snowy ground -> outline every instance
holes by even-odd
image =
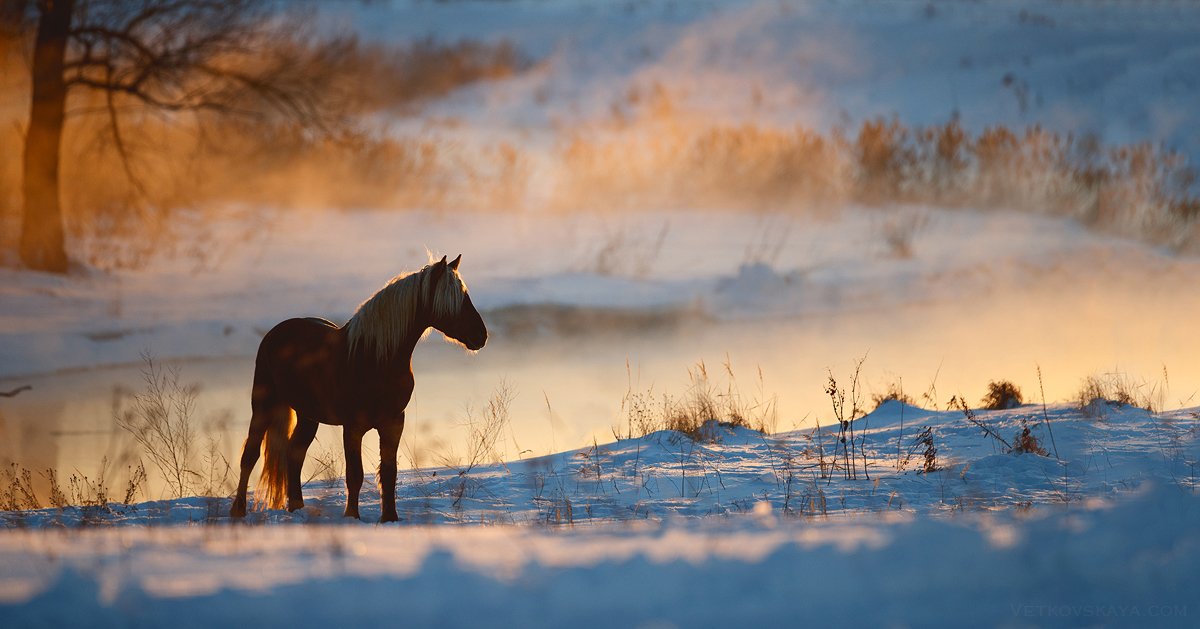
[[[1198,158],[1198,8],[1189,2],[829,2],[403,2],[321,7],[367,37],[512,40],[536,62],[530,72],[452,94],[391,125],[396,134],[440,138],[465,148],[511,142],[531,158],[529,197],[503,210],[307,212],[241,208],[225,222],[209,222],[144,268],[48,276],[0,268],[0,391],[34,387],[0,402],[0,463],[94,474],[101,458],[123,451],[112,408],[140,385],[140,352],[174,364],[200,389],[196,419],[230,459],[244,434],[253,353],[264,330],[286,317],[316,315],[340,321],[393,274],[421,266],[430,253],[464,254],[463,274],[493,336],[476,356],[426,341],[414,357],[418,383],[402,453],[398,527],[343,521],[341,481],[312,471],[303,512],[254,512],[245,527],[228,525],[228,498],[167,499],[159,477],[133,505],[0,512],[0,626],[208,626],[233,620],[302,626],[363,621],[446,626],[709,626],[820,623],[903,626],[1195,626],[1200,581],[1198,387],[1200,261],[1019,208],[846,207],[562,213],[537,204],[555,183],[554,149],[577,133],[648,133],[623,126],[632,92],[660,85],[671,97],[677,124],[742,123],[827,129],[893,113],[907,125],[941,123],[957,113],[968,128],[1035,123],[1117,142],[1154,141]],[[731,362],[742,398],[774,399],[779,421],[774,435],[715,425],[701,442],[663,431],[625,440],[629,393],[687,395],[686,368]],[[1048,455],[1012,454],[959,411],[928,410],[892,402],[854,423],[866,463],[855,480],[830,467],[837,441],[824,388],[828,369],[847,387],[853,361],[864,355],[863,399],[898,383],[926,406],[944,407],[952,394],[976,401],[989,379],[1012,379],[1035,405],[976,414],[1008,442],[1027,424]],[[462,448],[462,420],[502,381],[515,390],[510,431],[495,448],[501,461],[464,470],[434,463]],[[1073,402],[1082,377],[1110,371],[1157,411],[1100,404],[1081,410]],[[377,519],[379,491],[367,482],[362,519]],[[936,469],[923,473],[926,426],[936,449]],[[336,430],[322,429],[319,454],[338,442]]]
[[[1174,523],[1200,517],[1200,502],[1167,489],[1126,502],[1034,511],[1017,519],[1010,515],[972,515],[953,520],[884,517],[816,523],[779,520],[771,514],[731,521],[638,525],[569,531],[503,527],[452,529],[438,527],[376,528],[329,526],[249,528],[208,527],[14,532],[0,537],[0,555],[5,558],[0,614],[9,626],[206,626],[235,620],[252,624],[317,626],[354,620],[422,626],[716,626],[775,623],[884,624],[890,626],[1194,626],[1199,541],[1193,526],[1180,530]]]
[[[868,468],[850,481],[839,468],[823,478],[817,444],[831,450],[834,435],[799,432],[772,436],[715,425],[701,442],[668,431],[551,456],[478,467],[461,475],[447,468],[411,470],[400,479],[400,526],[378,527],[339,519],[344,493],[334,484],[310,483],[303,512],[255,512],[244,527],[226,524],[228,500],[197,498],[122,506],[2,514],[10,529],[0,534],[0,617],[20,627],[66,623],[103,626],[208,625],[229,620],[314,625],[342,620],[469,626],[484,622],[528,626],[687,626],[802,621],[909,626],[1193,626],[1200,538],[1192,525],[1200,515],[1194,468],[1200,456],[1200,416],[1193,410],[1155,415],[1129,407],[1097,407],[1093,417],[1071,408],[1026,407],[977,415],[977,419],[1008,438],[1025,422],[1054,455],[1010,454],[958,412],[930,412],[892,402],[856,423],[864,430]],[[932,429],[940,470],[922,473],[923,450],[912,438],[925,425]],[[378,517],[378,493],[368,489],[363,519]]]

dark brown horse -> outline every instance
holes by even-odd
[[[265,463],[259,483],[259,503],[274,510],[286,506],[290,512],[302,507],[301,466],[320,423],[342,425],[346,464],[347,503],[344,516],[359,518],[358,500],[363,478],[361,442],[366,431],[377,429],[380,441],[381,522],[398,521],[395,503],[397,451],[404,424],[404,412],[415,386],[410,360],[416,344],[432,327],[472,351],[483,348],[488,332],[458,272],[461,256],[448,264],[445,257],[415,273],[398,276],[360,306],[343,328],[319,318],[294,318],[278,324],[262,339],[257,355],[252,394],[252,419],[242,453],[239,484],[230,515],[237,519],[246,514],[248,479],[262,449]]]

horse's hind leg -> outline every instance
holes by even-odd
[[[381,523],[399,521],[395,498],[397,474],[397,460],[398,448],[404,424],[404,418],[402,413],[399,421],[391,425],[383,426],[378,429],[380,442],[380,459],[379,480],[381,495]]]
[[[297,417],[297,422],[288,441],[287,498],[287,511],[296,511],[304,506],[302,493],[301,472],[308,448],[314,439],[318,428],[318,423],[304,417]]]
[[[359,495],[364,477],[361,449],[363,430],[355,426],[348,424],[343,427],[343,440],[346,463],[346,475],[347,501],[344,516],[359,519]]]
[[[272,415],[269,410],[258,404],[254,404],[254,408],[246,441],[244,443],[240,459],[240,473],[236,496],[231,507],[230,518],[240,518],[245,516],[247,509],[247,496],[249,477],[259,458],[261,445],[266,432],[270,424]]]

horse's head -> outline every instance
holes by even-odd
[[[481,349],[487,341],[488,333],[481,316],[473,305],[464,282],[458,272],[461,254],[455,260],[448,263],[445,256],[439,261],[431,265],[426,272],[430,274],[429,280],[431,321],[430,326],[439,331],[448,339],[459,342],[468,349],[474,351]]]

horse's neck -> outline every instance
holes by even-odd
[[[396,374],[411,373],[411,362],[415,347],[424,335],[425,330],[429,327],[424,327],[414,333],[410,332],[396,348],[390,356],[380,361],[379,370],[386,374]]]

